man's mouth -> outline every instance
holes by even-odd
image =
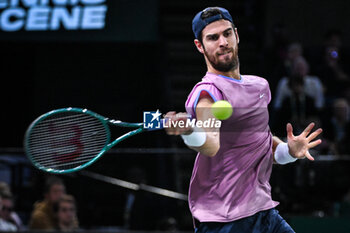
[[[223,52],[217,54],[220,56],[225,55],[233,52],[230,50]]]

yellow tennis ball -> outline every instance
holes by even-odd
[[[213,114],[215,117],[216,118],[220,120],[225,120],[229,118],[232,115],[233,111],[232,105],[227,101],[223,100],[218,100],[220,101],[217,101],[212,105],[211,110]]]

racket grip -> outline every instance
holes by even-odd
[[[159,123],[160,124],[154,127],[145,127],[145,124],[144,126],[144,130],[151,131],[159,130],[164,129],[164,124],[166,123],[167,119],[165,118],[161,119],[160,119]]]
[[[145,123],[144,126],[144,130],[146,130],[151,131],[164,129],[164,125],[166,124],[169,119],[170,118],[162,118],[161,120],[160,118],[159,124],[157,124],[154,128],[152,124],[152,127],[146,127]],[[187,117],[190,121],[192,118],[192,116],[191,115],[187,115]]]

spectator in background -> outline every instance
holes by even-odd
[[[63,231],[74,231],[78,229],[79,228],[78,224],[78,220],[76,212],[76,205],[75,198],[71,195],[64,195],[53,205],[53,209],[57,220],[57,223],[56,230]]]
[[[40,230],[54,230],[57,225],[56,217],[53,211],[53,205],[60,200],[60,199],[65,193],[65,186],[62,180],[58,177],[52,176],[47,179],[46,181],[44,193],[44,200],[40,202],[34,203],[34,209],[32,213],[29,225],[29,229]]]
[[[315,99],[306,93],[305,88],[305,80],[302,76],[296,75],[291,77],[287,80],[288,90],[290,91],[289,95],[284,98],[280,106],[276,112],[276,125],[275,132],[277,136],[283,135],[285,130],[285,125],[288,123],[292,123],[295,133],[301,133],[306,126],[312,121],[316,123],[319,122],[318,115],[318,109],[316,108]]]
[[[8,184],[4,182],[0,182],[0,196],[2,197],[2,201],[3,205],[0,209],[0,218],[2,218],[6,221],[11,223],[15,225],[18,230],[23,230],[24,227],[22,221],[18,215],[14,210],[14,197],[10,188]]]
[[[309,66],[307,62],[304,58],[300,56],[301,57],[295,58],[293,63],[290,77],[283,77],[279,82],[276,91],[275,101],[273,105],[273,108],[278,111],[282,106],[283,101],[287,98],[291,97],[293,93],[290,87],[289,83],[292,78],[300,78],[303,84],[303,92],[307,96],[313,99],[314,103],[314,107],[318,110],[321,110],[324,106],[324,102],[323,85],[318,77],[309,75]]]
[[[322,81],[325,85],[325,93],[327,98],[332,102],[332,100],[338,97],[342,97],[346,96],[346,92],[350,84],[350,77],[344,69],[344,65],[341,62],[341,56],[339,48],[332,46],[325,48],[324,58],[323,62],[318,66],[317,71]]]
[[[16,226],[17,230],[23,230],[23,225],[21,220],[17,214],[18,213],[14,212],[14,200],[12,194],[9,192],[4,192],[0,194],[2,198],[2,207],[0,210],[0,217],[4,220]]]
[[[271,115],[273,132],[278,136],[284,134],[284,130],[286,123],[290,122],[294,125],[295,131],[299,133],[310,121],[320,122],[317,116],[324,106],[323,86],[318,77],[308,75],[309,71],[309,66],[307,62],[303,57],[300,56],[295,58],[291,66],[290,77],[283,77],[279,82],[276,91],[275,100],[273,104],[273,111],[276,113]]]
[[[342,98],[337,98],[333,103],[332,113],[330,117],[324,119],[323,125],[325,129],[326,133],[324,135],[326,141],[329,145],[330,151],[327,153],[336,154],[350,154],[347,148],[349,148],[345,143],[349,142],[349,136],[350,114],[350,108],[349,104],[346,99]]]
[[[324,39],[324,45],[320,48],[315,48],[311,51],[309,51],[309,55],[313,62],[314,72],[319,76],[325,87],[325,95],[329,104],[333,103],[333,100],[339,97],[345,97],[349,89],[350,83],[349,70],[347,64],[349,62],[348,55],[346,49],[342,45],[342,34],[340,30],[331,29],[326,32]]]
[[[295,42],[288,45],[287,52],[285,59],[281,60],[279,64],[274,68],[274,76],[278,77],[279,80],[282,77],[290,77],[288,76],[292,75],[293,67],[295,60],[303,55],[303,49],[301,44],[296,42]]]
[[[4,182],[0,182],[0,193],[11,193],[11,190],[8,184]]]
[[[331,29],[327,31],[324,37],[325,39],[325,46],[327,47],[331,46],[339,48],[342,48],[342,32],[339,30],[335,29]]]
[[[330,29],[324,34],[323,39],[323,43],[322,45],[318,45],[310,46],[309,47],[305,49],[305,54],[309,61],[310,61],[312,68],[318,68],[323,62],[325,50],[330,47],[334,47],[338,49],[340,54],[342,54],[342,57],[346,58],[347,54],[346,50],[342,45],[342,33],[340,30],[336,29]],[[312,71],[315,73],[316,69]]]
[[[287,52],[287,56],[284,62],[284,71],[283,75],[285,75],[289,76],[292,74],[293,70],[293,65],[297,58],[303,56],[303,49],[301,44],[296,42],[289,44]]]
[[[301,44],[296,42],[295,42],[288,45],[285,56],[280,59],[273,64],[267,74],[265,75],[269,77],[269,83],[271,91],[272,90],[274,96],[276,89],[277,85],[281,77],[288,77],[293,74],[292,73],[294,61],[299,57],[303,55],[303,48]]]
[[[15,225],[7,221],[1,217],[0,218],[0,231],[8,231],[6,232],[13,231],[17,231],[17,229]],[[3,202],[1,194],[0,196],[0,209],[4,208],[3,207]]]

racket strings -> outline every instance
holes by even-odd
[[[40,137],[45,137],[50,134],[50,137],[54,138],[56,134],[52,135],[52,131],[57,130],[66,130],[67,128],[71,128],[73,124],[76,124],[77,120],[79,120],[79,124],[82,125],[91,123],[91,119],[96,119],[90,116],[84,115],[75,115],[74,119],[72,116],[66,117],[61,117],[59,118],[57,117],[53,119],[48,119],[41,122],[36,126],[35,131],[38,135],[37,139],[40,139]],[[58,129],[57,124],[58,122],[62,122],[59,125],[60,129]],[[41,127],[39,126],[43,124],[45,124],[45,126],[50,126],[48,127]],[[94,131],[96,129],[92,128],[90,128],[85,130],[90,130]],[[74,114],[78,114],[80,113],[76,113]],[[55,116],[57,115],[59,114],[55,114]],[[59,135],[57,134],[57,136],[61,136]]]
[[[32,129],[29,135],[28,145],[30,157],[38,166],[47,168],[48,169],[65,170],[74,168],[82,165],[96,157],[108,142],[109,136],[106,126],[102,124],[100,120],[90,115],[78,112],[65,112],[54,114],[37,123]]]
[[[58,141],[62,139],[61,137],[62,136],[58,134],[52,135],[52,133],[44,132],[45,133],[35,132],[39,135],[36,136],[38,137],[32,138],[32,143],[38,143],[42,142],[44,138],[50,137],[53,141],[57,140]],[[83,132],[93,134],[97,137],[98,136],[104,136],[102,135],[98,135],[98,132],[97,134],[96,129],[87,129]],[[66,129],[62,128],[59,130],[70,130],[70,128],[68,126]],[[72,135],[70,136],[75,136],[73,135]]]

